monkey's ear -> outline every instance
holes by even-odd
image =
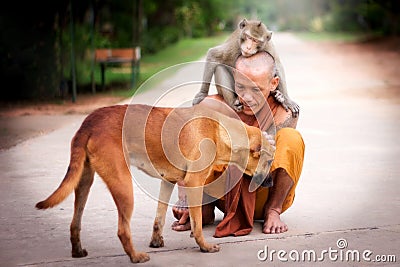
[[[260,27],[262,24],[262,22],[260,20],[257,26]]]
[[[248,20],[244,19],[239,23],[239,28],[242,29],[247,25],[247,21]]]
[[[267,31],[267,41],[269,41],[271,39],[272,35],[273,32],[271,31]]]

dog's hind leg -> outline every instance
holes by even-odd
[[[164,224],[165,224],[165,217],[168,206],[169,201],[174,187],[174,184],[164,180],[161,180],[161,184],[158,203],[157,211],[153,226],[153,231],[151,241],[149,246],[157,248],[158,247],[163,247],[164,245],[163,236],[162,236]]]
[[[125,252],[133,263],[149,261],[149,257],[147,253],[137,252],[134,248],[131,236],[130,222],[133,210],[134,201],[133,192],[132,177],[125,159],[121,144],[116,143],[108,146],[103,145],[94,146],[90,149],[97,151],[91,159],[94,169],[99,175],[107,186],[112,196],[117,208],[118,214],[118,236]],[[101,142],[97,142],[94,144],[98,144]]]
[[[148,261],[149,257],[147,253],[135,251],[131,237],[130,222],[133,210],[133,203],[134,205],[132,178],[129,170],[124,159],[123,154],[119,151],[117,153],[109,153],[106,155],[112,155],[113,158],[102,158],[109,164],[107,168],[103,166],[97,166],[96,171],[98,170],[99,174],[107,185],[111,193],[118,210],[118,236],[125,251],[130,258],[131,262],[135,263]],[[116,155],[119,152],[121,155]],[[115,160],[117,159],[123,159],[121,160]]]
[[[88,163],[85,164],[82,175],[78,185],[75,189],[74,214],[70,227],[70,239],[72,247],[72,257],[84,257],[88,255],[87,251],[84,249],[82,249],[80,238],[81,225],[81,221],[83,212],[88,196],[90,189],[94,179],[94,170],[90,167]]]

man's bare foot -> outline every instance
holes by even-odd
[[[262,232],[266,234],[276,234],[283,233],[287,231],[288,231],[288,227],[280,218],[280,212],[274,209],[270,209],[266,211],[266,213],[265,220],[263,226]]]
[[[183,198],[178,200],[178,202],[174,205],[172,209],[174,216],[178,220],[174,222],[171,226],[172,230],[179,231],[186,231],[191,229],[191,226],[189,216],[189,211],[187,207],[187,201],[186,197]]]
[[[171,226],[172,230],[179,231],[186,231],[191,229],[191,226],[190,221],[185,222],[187,223],[181,224],[178,222],[180,221],[175,221]]]

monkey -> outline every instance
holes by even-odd
[[[260,21],[243,19],[238,25],[237,29],[233,32],[223,44],[210,48],[207,53],[203,76],[202,85],[199,92],[196,95],[192,103],[194,105],[198,104],[208,95],[210,83],[213,75],[215,75],[216,83],[218,94],[222,96],[229,106],[238,111],[242,110],[242,105],[240,104],[236,94],[233,90],[234,84],[232,73],[230,73],[232,79],[225,79],[224,83],[232,90],[223,89],[216,80],[221,79],[216,72],[217,66],[222,64],[227,66],[234,67],[236,59],[241,55],[247,57],[251,56],[260,51],[266,51],[274,58],[278,75],[280,79],[277,89],[271,92],[274,97],[287,111],[290,109],[293,117],[297,117],[299,113],[299,106],[289,98],[287,90],[286,81],[284,70],[276,50],[271,40],[272,32]]]

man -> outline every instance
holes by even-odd
[[[252,209],[250,219],[264,220],[262,232],[266,234],[282,233],[288,231],[288,226],[281,220],[280,215],[293,204],[295,189],[301,173],[304,155],[304,142],[299,132],[295,129],[298,118],[293,118],[290,110],[285,110],[279,102],[275,100],[271,94],[277,87],[279,83],[279,78],[276,74],[275,60],[266,52],[261,52],[249,57],[239,57],[236,63],[236,72],[234,72],[235,90],[243,107],[242,111],[235,114],[244,122],[249,125],[260,127],[259,123],[264,105],[269,105],[277,130],[274,143],[271,139],[270,144],[276,145],[275,157],[270,172],[273,182],[273,186],[269,188],[261,187],[255,192],[255,205],[247,205],[242,211],[234,209],[231,218],[239,216],[239,228],[244,216],[239,213],[247,213],[250,206]],[[174,215],[178,220],[172,224],[172,229],[177,231],[190,230],[190,225],[185,194],[180,189],[179,194],[179,200],[173,208]],[[228,212],[232,212],[231,203],[225,203],[226,198],[221,198],[209,204],[203,205],[203,224],[209,224],[214,222],[214,210],[215,206],[224,212],[226,218]],[[227,106],[219,95],[208,97],[199,104],[231,116],[234,111]],[[250,233],[248,228],[245,232],[235,228],[235,230],[222,230],[223,234],[217,234],[214,236],[238,235]],[[238,198],[242,198],[242,202],[251,201],[245,193]],[[221,174],[221,170],[214,172],[216,176]],[[217,229],[224,221],[217,225]],[[243,176],[242,180],[248,179]],[[251,221],[250,230],[252,226]]]

